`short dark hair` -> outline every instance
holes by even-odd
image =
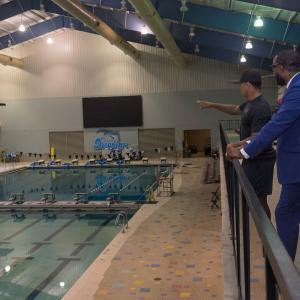
[[[287,70],[291,72],[295,73],[300,71],[300,54],[297,52],[293,50],[282,50],[276,57],[276,63],[281,65]]]
[[[240,79],[240,83],[244,83],[248,82],[254,86],[255,88],[260,89],[261,89],[262,83],[262,79],[261,75],[258,71],[254,70],[245,70],[241,75]]]

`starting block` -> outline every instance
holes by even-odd
[[[143,164],[148,164],[149,160],[148,157],[143,157],[142,160]]]
[[[167,158],[165,157],[161,157],[160,159],[160,163],[163,164],[163,163],[166,164],[167,160]]]
[[[50,193],[51,192],[47,193],[43,193],[43,198],[40,200],[43,201],[45,202],[45,204],[50,203],[54,203],[56,202],[55,197],[55,193]]]

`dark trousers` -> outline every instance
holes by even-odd
[[[280,199],[275,211],[275,215],[278,233],[287,251],[294,261],[296,253],[297,247],[299,230],[300,216],[300,183],[296,183],[294,184],[288,184],[282,185]]]

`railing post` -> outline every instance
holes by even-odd
[[[249,210],[244,194],[244,192],[242,192],[242,205],[243,225],[243,240],[244,260],[244,276],[245,280],[244,285],[245,291],[245,300],[249,300],[251,299],[250,290],[250,242],[249,221]]]
[[[229,180],[230,192],[228,195],[229,206],[230,210],[231,226],[232,239],[234,248],[235,250],[235,214],[234,210],[235,206],[235,197],[234,193],[235,189],[234,182],[234,169],[232,164],[230,162],[229,164]]]
[[[240,288],[241,284],[241,276],[240,271],[241,273],[240,266],[240,215],[239,208],[240,210],[239,201],[239,187],[237,175],[235,171],[234,172],[233,182],[234,188],[234,201],[235,205],[234,209],[235,213],[235,235],[236,239],[235,244],[236,257],[237,269],[237,275],[238,285]]]
[[[265,263],[265,270],[266,288],[266,299],[269,300],[276,300],[278,299],[278,295],[276,285],[276,280],[274,276],[273,271],[269,262],[268,258],[266,256]]]

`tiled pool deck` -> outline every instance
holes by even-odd
[[[176,173],[182,176],[182,185],[173,197],[146,219],[131,237],[125,243],[114,258],[95,294],[93,299],[121,299],[133,299],[223,299],[223,271],[221,225],[220,210],[210,208],[210,202],[211,192],[216,189],[216,185],[205,185],[201,183],[203,160],[197,160],[196,168],[184,168]]]

